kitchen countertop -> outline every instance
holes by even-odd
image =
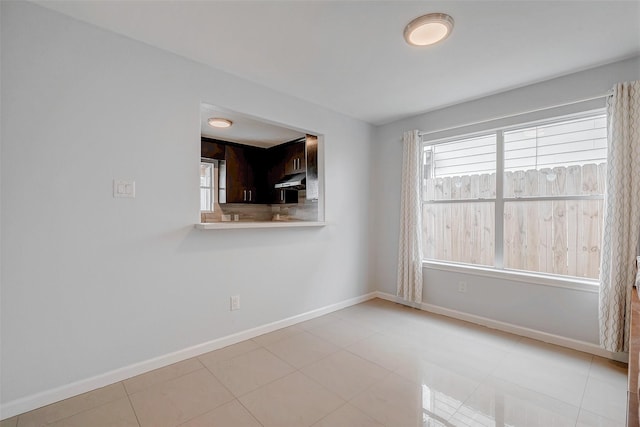
[[[194,228],[201,230],[211,230],[234,229],[268,228],[284,228],[307,227],[322,227],[326,225],[326,223],[322,221],[269,221],[257,222],[231,221],[229,222],[196,223]]]

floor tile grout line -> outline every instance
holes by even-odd
[[[122,381],[123,385],[123,388],[125,388],[126,395],[128,400],[137,422],[139,427],[142,427],[142,424],[138,415],[137,411],[136,411],[132,401],[131,402],[131,397],[127,391],[126,393],[126,388],[124,385],[124,381]]]
[[[185,376],[202,369],[204,369],[207,367],[197,358],[200,356],[195,356],[195,357],[183,360],[170,365],[149,371],[126,379],[121,381],[126,394],[129,396],[140,393],[146,391],[151,388],[167,382],[172,381]],[[130,394],[125,384],[125,382],[133,378],[144,375],[167,368],[176,364],[184,362],[192,359],[196,359],[200,363],[200,367],[198,368],[181,374],[163,381],[158,382],[145,387]]]
[[[301,369],[323,360],[331,355],[336,353],[338,350],[334,352],[331,352],[322,356],[318,359],[299,367],[292,364],[292,363],[288,362],[285,360],[280,356],[274,352],[272,350],[265,347],[265,349],[271,353],[278,358],[294,368],[296,370],[301,370]]]
[[[206,370],[210,372],[206,366],[203,363],[202,366],[197,369],[181,374],[163,381],[155,383],[140,390],[132,393],[127,392],[125,386],[125,391],[128,397],[133,396],[147,391],[152,388],[159,386],[166,383],[180,379],[186,376],[194,373],[199,371]],[[162,367],[158,369],[163,369]],[[123,382],[125,381],[120,381]],[[124,388],[124,383],[123,386]]]
[[[269,345],[274,344],[283,340],[294,336],[306,331],[306,330],[298,326],[298,324],[295,324],[290,326],[282,328],[263,334],[257,336],[249,339],[250,340],[254,342],[258,345],[262,347],[266,347],[266,345]],[[298,327],[300,330],[289,335],[287,335],[268,343],[269,344],[263,344],[256,340],[256,338],[259,338],[266,335],[269,335],[284,329],[292,328],[293,327]]]
[[[283,359],[278,355],[266,347],[264,347],[265,350],[277,358],[285,363],[289,366],[290,366],[295,370],[299,370],[299,368],[290,363]]]
[[[367,336],[358,338],[354,341],[347,344],[339,344],[335,342],[328,340],[325,338],[321,336],[314,333],[313,334],[313,330],[308,332],[310,333],[316,337],[324,340],[338,347],[343,348],[347,347],[354,344],[375,334],[375,332]]]
[[[236,399],[235,395],[220,381],[218,377],[209,370],[208,367],[201,362],[202,366],[201,368],[195,370],[159,383],[153,385],[156,386],[167,383],[171,381],[177,380],[187,375],[203,370],[208,372],[233,398],[229,401],[223,402],[211,409],[202,413],[195,415],[187,420],[174,427],[178,427],[186,423],[195,418],[199,417],[220,407]],[[130,402],[137,420],[140,427],[142,427],[142,423],[140,422],[139,418],[132,401],[131,400],[131,396],[148,390],[152,387],[147,387],[145,389],[127,396]]]
[[[283,359],[269,348],[265,347],[265,349],[273,354],[277,357],[284,361],[298,370],[310,365],[318,362],[341,350],[342,348],[328,341],[314,335],[313,334],[314,337],[322,340],[331,345],[338,348],[336,349],[338,350],[333,351],[322,356],[320,358],[313,361],[302,366],[298,367]]]
[[[221,348],[195,356],[202,365],[206,367],[206,365],[201,358],[205,357],[206,355],[218,352],[230,347],[249,341],[253,342],[253,343],[259,347],[265,347],[259,343],[254,341],[253,338],[250,338]],[[250,352],[258,349],[256,348],[252,348],[235,355],[226,359],[220,360],[223,361],[228,360]]]
[[[52,425],[71,418],[88,412],[105,406],[126,398],[129,400],[125,389],[125,397],[120,397],[91,407],[74,413],[68,416],[63,417],[47,423],[44,425],[47,426]],[[107,385],[110,386],[115,385],[121,382],[121,381],[115,383]],[[19,420],[18,418],[16,425],[19,427]],[[19,417],[26,414],[21,414],[16,417],[20,418]],[[60,402],[56,402],[51,405],[53,405]],[[135,415],[135,409],[134,412]],[[123,387],[124,389],[124,384]],[[92,392],[87,392],[90,393]],[[137,415],[136,418],[137,420]]]
[[[474,395],[490,376],[492,374],[486,374],[483,378],[482,380],[478,381],[478,383],[471,393],[464,399],[458,407],[450,417],[446,419],[447,421],[448,422],[456,416],[454,415],[459,412],[461,408],[465,407],[465,403],[467,403]]]
[[[363,413],[376,422],[386,427],[387,427],[387,424],[382,422],[382,421],[352,403],[356,399],[375,386],[383,382],[388,379],[388,377],[395,373],[390,371],[384,377],[374,383],[371,384],[364,389],[357,393],[350,399],[346,399],[346,403],[352,406],[359,411]]]
[[[580,411],[585,411],[604,419],[609,420],[615,423],[619,423],[620,421],[613,418],[598,411],[599,410],[589,409],[584,407],[584,399],[586,395],[586,391],[589,386],[591,380],[607,383],[607,381],[596,378],[590,375],[587,377],[587,381],[585,385],[585,389],[582,398],[580,407]],[[625,404],[625,416],[626,418],[628,407],[627,409]],[[625,396],[627,392],[628,393],[625,386]]]
[[[305,376],[306,376],[300,369],[292,366],[294,370],[286,374],[274,379],[267,382],[259,386],[236,397],[239,400],[244,397],[260,389],[268,386],[287,377],[297,373],[301,374]]]
[[[385,371],[385,376],[379,380],[371,384],[361,391],[361,392],[367,389],[374,384],[381,381],[388,376],[394,372],[391,370],[364,358],[359,355],[349,352],[345,347],[334,352],[328,354],[310,363],[300,367],[299,368],[289,364],[291,366],[296,370],[262,385],[259,387],[238,397],[238,399],[260,388],[277,381],[296,372],[301,374],[315,382],[333,394],[337,396],[341,399],[346,401],[350,401],[350,399],[344,399],[339,395],[331,390],[330,390],[325,386],[312,377],[303,372],[303,369],[318,363],[334,355],[340,351],[345,351],[351,354],[356,357],[373,364]],[[274,354],[274,356],[279,357],[278,355]]]
[[[598,417],[610,422],[610,423],[615,424],[620,424],[624,425],[626,423],[623,421],[616,420],[610,417],[602,415],[584,408],[580,408],[579,415],[578,413],[578,418],[583,411],[597,416]]]
[[[284,363],[293,369],[293,371],[274,379],[267,382],[255,388],[240,395],[236,396],[232,391],[228,389],[220,379],[210,370],[208,366],[204,366],[214,378],[222,384],[229,392],[232,396],[242,404],[241,400],[239,399],[259,389],[275,382],[296,372],[300,371],[300,369],[286,361],[274,353],[264,346],[260,346],[260,348],[248,351],[228,359],[225,359],[220,362],[222,362],[234,359],[240,356],[245,355],[253,351],[257,351],[261,348],[265,350]]]
[[[308,427],[311,427],[319,422],[324,418],[330,414],[336,411],[343,406],[349,402],[349,400],[344,398],[335,392],[329,389],[324,385],[319,382],[315,379],[306,374],[300,369],[296,372],[298,372],[311,381],[329,393],[337,397],[342,403],[342,404],[324,416],[317,420],[312,424]]]
[[[243,397],[259,389],[275,382],[296,372],[300,370],[299,369],[278,357],[276,354],[270,353],[273,355],[293,369],[293,370],[279,377],[269,381],[255,388],[245,392],[237,396],[234,392],[227,388],[220,378],[216,376],[213,372],[206,367],[206,368],[214,377],[218,381],[225,387],[234,398],[238,400]]]
[[[235,399],[237,399],[237,397],[212,371],[205,365],[204,368],[226,391]],[[228,402],[221,403],[223,404],[217,406],[216,408],[228,403]]]
[[[220,408],[225,405],[229,404],[235,401],[237,401],[241,404],[238,399],[234,396],[235,397],[231,400],[224,402],[219,405],[204,412],[193,416],[177,425],[171,427],[180,427],[189,422],[199,417],[203,416],[212,412]]]
[[[51,406],[59,404],[62,402],[87,394],[92,393],[97,390],[108,387],[117,385],[123,381],[117,381],[119,382],[112,383],[94,390],[74,396],[40,407],[28,412],[16,415],[16,425],[19,427],[20,423],[20,418],[29,413]],[[59,418],[53,421],[47,422],[45,426],[51,425],[53,424],[70,418],[76,416],[117,401],[125,398],[123,397],[119,397],[102,403],[79,411],[67,416]],[[124,384],[123,384],[121,384],[125,394],[128,398]]]
[[[385,376],[374,382],[363,389],[357,393],[352,397],[350,399],[346,399],[348,403],[352,404],[351,403],[357,398],[372,388],[384,382],[390,378],[394,372],[388,371],[385,375]],[[351,405],[353,406],[357,408],[356,405]],[[360,411],[365,412],[360,409],[358,408]]]
[[[350,404],[350,401],[345,401],[343,404],[334,410],[330,412],[318,420],[316,421],[310,426],[308,427],[313,427],[317,425],[322,421],[328,417],[346,406],[348,406],[352,407],[366,415],[369,418],[377,422],[377,421],[368,414],[367,414],[358,408]]]
[[[553,396],[547,393],[516,383],[515,382],[498,377],[494,377],[492,374],[488,376],[493,378],[499,381],[505,382],[513,386],[524,389],[535,394],[542,395],[547,398],[574,408],[579,410],[582,408],[579,406],[577,406],[571,403]]]
[[[347,403],[351,402],[355,398],[370,388],[382,382],[389,376],[394,373],[385,368],[385,372],[386,371],[384,376],[370,384],[363,389],[356,393],[353,397],[349,398],[344,398],[315,379],[304,372],[300,368],[300,373],[311,380],[338,397],[339,398]],[[306,365],[309,366],[311,365]]]
[[[238,401],[238,402],[251,416],[260,426],[264,427],[264,425],[250,409],[251,408],[246,407],[244,403],[238,398],[235,399]]]
[[[390,372],[394,373],[395,371],[388,368],[375,361],[366,358],[356,353],[352,350],[351,350],[347,347],[351,347],[351,345],[344,348],[344,350],[355,356],[374,364],[379,367]],[[371,336],[367,338],[370,338],[374,335]],[[364,341],[364,338],[363,340],[360,341]],[[384,334],[379,334],[382,335]]]
[[[221,363],[230,361],[242,356],[246,356],[250,353],[255,352],[259,350],[263,350],[275,357],[280,361],[284,363],[288,366],[294,369],[298,369],[296,367],[282,358],[265,347],[262,347],[240,354],[231,358],[218,361],[215,363]],[[220,381],[223,381],[217,377],[213,371],[210,370],[208,366],[203,364],[206,369]]]
[[[246,393],[241,396],[235,397],[256,419],[256,416],[251,412],[249,408],[246,408],[240,399],[245,396],[271,384],[283,379],[284,378],[292,375],[297,373],[312,381],[326,391],[335,396],[346,404],[347,400],[343,398],[339,395],[322,384],[313,378],[307,375],[301,370],[303,368],[295,368],[294,366],[294,371],[280,377],[262,385],[259,387]],[[344,405],[341,405],[333,411],[332,410],[329,414],[333,412]],[[315,421],[314,424],[320,421],[320,420]]]
[[[593,357],[592,355],[591,359],[588,372],[587,373],[586,380],[582,395],[580,400],[580,404],[579,408],[582,409],[582,406],[584,402],[584,398],[586,394],[586,391],[589,385],[589,380],[591,377],[591,373],[593,366]]]
[[[395,371],[388,368],[379,364],[374,361],[367,359],[364,357],[351,351],[346,348],[343,349],[343,350],[358,358],[363,360],[374,365],[379,368],[389,373],[395,373]]]

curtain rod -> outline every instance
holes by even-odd
[[[523,115],[547,110],[576,104],[608,97],[613,95],[613,91],[610,91],[602,95],[581,99],[565,103],[543,107],[526,111],[491,118],[463,124],[426,132],[421,131],[417,134],[421,137],[428,135],[456,129],[475,125],[494,121]]]

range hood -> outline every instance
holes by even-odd
[[[306,185],[306,173],[298,173],[296,174],[288,175],[283,178],[274,185],[276,189],[301,190],[305,189]]]

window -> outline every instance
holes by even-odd
[[[559,118],[540,123],[500,129],[489,133],[424,143],[422,192],[423,198],[423,242],[425,259],[592,279],[598,279],[602,230],[607,141],[606,116],[601,111],[575,116]]]
[[[209,212],[213,211],[214,201],[214,163],[210,162],[200,162],[200,210],[203,212]]]
[[[424,151],[423,206],[424,254],[426,258],[490,266],[494,266],[495,219],[494,221],[496,185],[495,175],[496,165],[496,134],[471,137],[433,145],[425,145]]]

